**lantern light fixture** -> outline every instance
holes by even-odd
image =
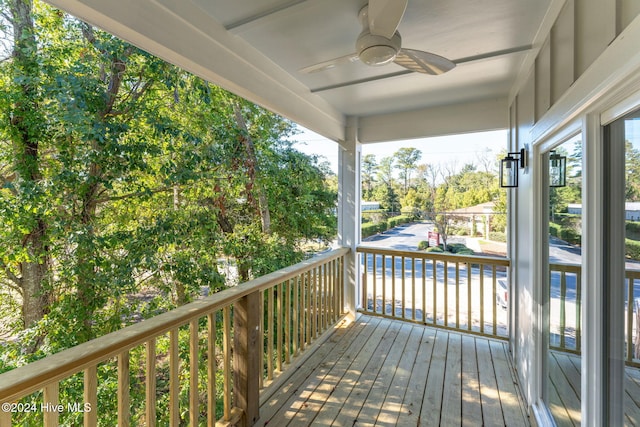
[[[523,147],[519,152],[509,152],[506,157],[501,160],[500,167],[500,186],[503,188],[511,188],[518,187],[518,169],[524,169],[526,165],[526,151]]]
[[[554,150],[550,152],[549,159],[549,183],[550,187],[566,187],[566,157],[559,154]]]

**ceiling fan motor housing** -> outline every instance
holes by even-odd
[[[378,66],[387,64],[393,61],[401,48],[401,37],[397,30],[390,40],[383,36],[375,35],[371,34],[367,27],[359,36],[356,42],[356,49],[358,53],[360,61],[371,66]]]

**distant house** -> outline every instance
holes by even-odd
[[[375,201],[361,201],[361,210],[362,212],[374,210],[379,210],[380,208],[380,203]]]
[[[640,221],[640,202],[625,202],[625,210],[626,220],[633,221]],[[582,211],[582,204],[568,204],[568,213],[570,214],[581,215]]]
[[[477,205],[458,209],[453,211],[453,214],[458,217],[465,218],[468,223],[470,235],[474,236],[476,230],[480,230],[486,239],[489,235],[491,215],[494,213],[494,202],[487,202]]]

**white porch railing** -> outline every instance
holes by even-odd
[[[581,344],[581,301],[582,289],[581,266],[576,264],[556,263],[550,263],[551,295],[550,314],[550,348],[580,354]],[[626,353],[625,360],[627,365],[640,366],[640,334],[639,323],[640,311],[634,295],[634,289],[636,285],[640,286],[640,270],[625,270],[625,345]]]
[[[93,426],[117,422],[120,427],[131,425],[178,425],[186,420],[191,426],[232,424],[251,425],[259,418],[260,391],[275,380],[290,364],[342,316],[344,304],[344,274],[345,256],[350,249],[339,249],[212,295],[163,314],[0,375],[0,426],[23,425],[57,426],[61,424]],[[66,387],[70,384],[80,385],[77,396],[70,396]],[[108,408],[97,405],[103,402],[114,403]],[[142,399],[132,399],[134,391]]]
[[[361,253],[362,279],[362,311],[368,314],[400,319],[435,326],[504,339],[508,339],[508,313],[507,306],[509,301],[507,275],[510,260],[505,258],[455,255],[412,251],[403,251],[370,247],[358,247],[357,251]]]

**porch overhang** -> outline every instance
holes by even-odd
[[[396,71],[401,67],[367,67],[359,63],[349,69],[305,75],[299,71],[299,65],[338,55],[338,51],[353,50],[351,32],[359,31],[356,15],[363,1],[321,2],[310,0],[282,1],[273,0],[262,4],[191,0],[110,0],[47,0],[51,4],[224,88],[341,144],[346,140],[347,117],[357,117],[359,142],[366,143],[508,128],[507,103],[510,88],[525,57],[535,50],[530,44],[547,5],[515,6],[505,1],[491,8],[476,6],[477,13],[486,15],[486,23],[457,8],[461,5],[447,5],[446,9],[432,11],[424,5],[412,2],[400,29],[411,48],[439,51],[461,62],[456,68],[442,77]],[[458,28],[453,36],[440,37],[442,32],[425,34],[427,23],[436,23],[443,28],[455,22],[454,15],[466,22],[479,34],[488,35],[484,42],[463,34],[468,29]],[[278,51],[280,32],[288,39],[305,38],[297,43],[298,50]],[[513,20],[527,12],[536,21],[526,24],[526,31],[515,31]],[[409,18],[409,13],[422,15],[422,20]],[[465,38],[465,43],[454,42],[450,37]],[[490,35],[501,31],[500,39],[493,40]],[[339,13],[345,14],[338,19],[330,19]],[[289,25],[297,29],[283,31]],[[330,38],[332,42],[317,39]]]

